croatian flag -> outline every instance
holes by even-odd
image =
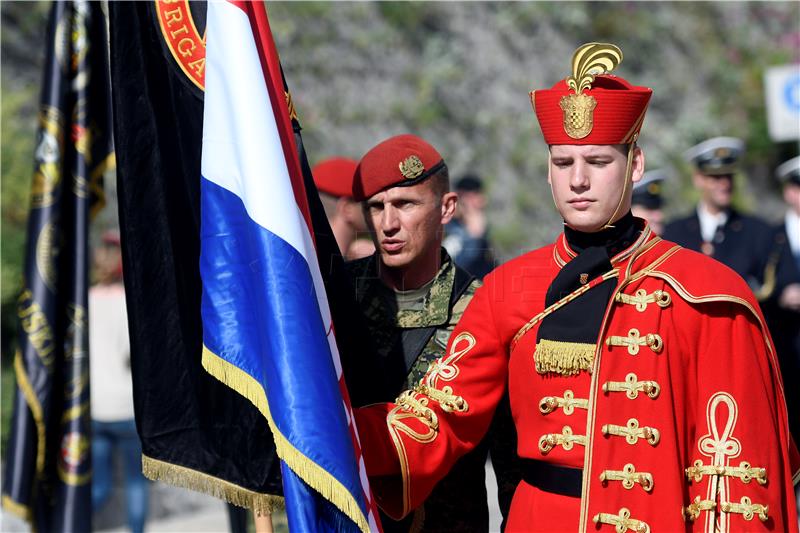
[[[207,371],[251,400],[259,408],[269,424],[282,465],[284,490],[290,531],[378,531],[376,506],[372,500],[342,373],[329,308],[315,250],[306,195],[277,54],[263,2],[208,2],[201,198],[201,255],[203,342],[203,365]]]

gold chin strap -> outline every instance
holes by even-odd
[[[625,180],[621,197],[615,210],[607,222],[602,226],[601,230],[612,228],[614,227],[612,223],[617,216],[626,196],[630,184],[632,184],[631,178],[632,176],[632,156],[637,136],[635,136],[629,145],[627,156]]]
[[[548,171],[548,182],[550,185],[551,192],[551,196],[552,200],[557,212],[559,212],[558,205],[557,201],[556,201],[552,184],[552,176],[551,172],[552,160],[552,156],[548,148],[548,163],[547,167]],[[566,225],[566,222],[563,223]]]

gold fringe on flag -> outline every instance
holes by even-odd
[[[17,349],[14,360],[15,377],[33,417],[37,433],[37,452],[36,467],[37,479],[41,475],[44,470],[46,439],[46,432],[43,411],[33,387],[30,382],[23,364],[21,352]]]
[[[5,494],[2,497],[2,507],[4,509],[18,518],[27,522],[30,524],[32,519],[32,514],[30,508],[15,501]]]
[[[273,511],[284,508],[284,498],[280,496],[255,492],[226,481],[192,469],[158,460],[142,454],[142,470],[144,475],[151,480],[164,482],[173,485],[209,495],[238,506],[251,509],[261,516],[270,515]]]
[[[560,341],[542,339],[537,343],[534,355],[535,366],[538,373],[543,374],[550,372],[565,375],[574,375],[583,370],[591,372],[596,346],[595,344]]]
[[[267,420],[274,439],[278,456],[304,481],[343,512],[365,533],[369,533],[368,521],[355,499],[341,482],[294,447],[278,429],[271,415],[265,390],[254,378],[241,369],[216,355],[203,345],[202,364],[206,371],[217,379],[243,396],[253,403]]]

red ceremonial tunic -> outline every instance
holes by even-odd
[[[616,286],[606,310],[590,372],[568,375],[537,372],[534,356],[538,326],[545,313],[545,292],[562,266],[575,257],[562,234],[556,242],[504,264],[487,277],[450,338],[447,355],[431,368],[419,387],[402,395],[396,404],[380,404],[357,410],[356,416],[367,467],[378,502],[391,514],[403,515],[420,504],[457,458],[481,440],[507,382],[518,438],[518,454],[522,458],[583,469],[581,498],[543,491],[523,481],[514,495],[506,531],[653,531],[798,531],[792,481],[797,451],[789,437],[785,403],[776,358],[757,303],[742,279],[724,265],[656,237],[647,227],[635,244],[611,259]]]

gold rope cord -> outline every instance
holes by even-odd
[[[615,210],[607,222],[603,225],[601,229],[605,229],[614,227],[612,223],[617,215],[625,199],[628,189],[629,183],[633,184],[631,180],[633,155],[636,138],[629,145],[626,166],[625,179],[622,193],[618,204]]]
[[[595,286],[588,284],[580,287],[573,292],[557,302],[548,307],[538,314],[534,316],[531,320],[516,333],[510,345],[510,350],[513,350],[516,345],[524,334],[528,332],[532,327],[544,318],[578,297]],[[618,269],[614,269],[602,275],[602,280],[605,281],[614,277],[618,274]]]

